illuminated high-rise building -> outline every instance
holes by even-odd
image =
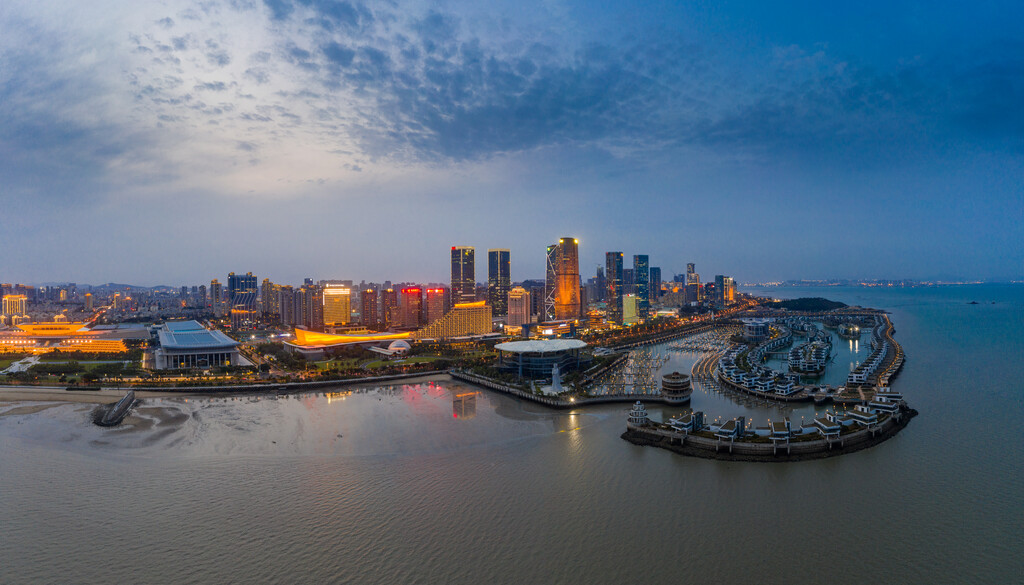
[[[351,317],[351,289],[347,286],[335,284],[327,284],[322,288],[323,306],[323,317],[325,325],[340,325],[349,324]]]
[[[370,288],[362,290],[361,297],[361,307],[362,324],[368,329],[372,331],[377,331],[381,329],[381,322],[378,304],[378,299],[377,290]]]
[[[434,287],[432,288],[427,288],[425,293],[424,314],[425,317],[423,322],[428,325],[444,316],[447,304],[447,291],[442,287]]]
[[[279,315],[281,310],[277,307],[278,295],[274,283],[269,280],[269,278],[265,278],[262,282],[260,288],[260,301],[262,313],[266,316]]]
[[[686,283],[687,285],[694,284],[700,285],[700,278],[699,274],[695,270],[695,263],[687,263]]]
[[[210,285],[210,298],[211,306],[216,316],[220,317],[223,313],[223,306],[224,300],[223,295],[222,284],[216,279],[212,279]]]
[[[721,306],[725,305],[725,275],[716,275],[714,283],[715,298],[715,303]]]
[[[578,257],[578,240],[566,237],[560,239],[557,246],[556,261],[555,320],[574,320],[579,318],[581,313],[579,264]]]
[[[509,291],[511,287],[510,268],[510,251],[506,249],[488,249],[488,301],[492,308],[492,315],[497,316],[507,316],[508,309],[507,304]]]
[[[525,289],[521,287],[515,287],[510,290],[508,296],[508,306],[507,325],[515,327],[524,325],[531,322],[531,304],[530,293]]]
[[[422,289],[419,287],[405,287],[402,290],[400,315],[401,313],[400,326],[406,328],[415,328],[420,326],[422,322]]]
[[[606,289],[605,297],[607,305],[607,321],[619,325],[623,324],[623,252],[606,252],[606,265],[605,269]]]
[[[661,267],[650,267],[650,295],[649,297],[651,302],[655,302],[659,299],[661,294],[662,280]]]
[[[483,300],[471,303],[456,303],[451,310],[440,319],[413,334],[415,339],[446,339],[456,337],[487,334],[492,331],[492,319],[491,308]]]
[[[85,293],[85,312],[89,312],[93,311],[93,295],[90,293]]]
[[[470,246],[452,246],[451,251],[451,288],[452,300],[456,303],[471,302],[476,300],[475,261],[475,248]]]
[[[638,318],[642,320],[648,318],[650,303],[650,290],[649,286],[650,282],[649,259],[648,255],[634,255],[633,260],[634,292],[637,299],[637,308]]]
[[[231,271],[228,276],[228,297],[230,305],[230,309],[232,328],[243,330],[255,328],[258,314],[258,304],[259,296],[256,277],[250,272],[245,275],[237,275]]]
[[[398,292],[392,288],[387,288],[382,292],[381,305],[381,316],[385,329],[400,325],[400,316],[398,312]]]

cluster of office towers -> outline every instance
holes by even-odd
[[[457,305],[487,300],[493,316],[514,327],[535,321],[569,321],[586,317],[588,302],[606,301],[606,320],[619,325],[650,317],[652,303],[657,302],[662,290],[661,268],[649,266],[649,255],[633,255],[631,269],[624,266],[624,254],[620,251],[606,252],[604,267],[597,267],[596,276],[583,283],[580,278],[578,239],[566,237],[546,247],[546,272],[544,281],[523,281],[522,286],[512,287],[509,249],[487,249],[487,290],[477,290],[475,249],[471,246],[452,246],[450,251],[451,287],[434,284],[425,287],[413,284],[394,286],[390,283],[354,286],[351,280],[306,280],[301,287],[276,284],[265,278],[260,286],[252,272],[244,275],[228,274],[226,290],[216,279],[211,281],[209,305],[219,317],[230,314],[233,328],[250,329],[259,319],[313,329],[358,327],[373,331],[418,328],[436,321]],[[714,286],[700,287],[700,278],[691,262],[687,267],[683,292],[686,302],[701,302],[705,290],[715,288],[720,291],[722,304],[732,300],[735,285],[729,277],[718,276]],[[206,286],[194,291],[206,305]],[[359,309],[360,323],[351,323],[353,309]]]

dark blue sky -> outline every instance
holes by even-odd
[[[65,3],[9,0],[0,7],[0,222],[6,244],[0,281],[197,283],[243,270],[284,283],[310,277],[444,282],[450,245],[511,248],[514,279],[543,276],[544,246],[565,235],[581,240],[581,272],[589,277],[607,250],[646,254],[668,277],[692,260],[703,274],[729,273],[742,282],[794,278],[1023,278],[1024,265],[1024,5],[1018,2],[864,2],[839,7],[819,2],[650,2],[598,7],[593,2],[460,2],[366,3],[326,0]]]

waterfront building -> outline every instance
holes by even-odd
[[[701,431],[705,425],[705,416],[703,411],[696,411],[669,418],[669,425],[673,430],[687,434]]]
[[[556,262],[555,320],[578,319],[581,315],[580,284],[578,253],[578,240],[566,237],[560,239],[557,247]]]
[[[673,372],[664,376],[663,375],[661,388],[662,396],[666,402],[673,404],[677,404],[689,402],[691,397],[692,391],[691,383],[689,375],[684,374],[677,372]]]
[[[649,315],[650,299],[650,280],[649,259],[648,255],[634,255],[633,260],[633,274],[635,286],[634,292],[637,298],[638,306],[637,308],[639,319],[643,320],[647,319]]]
[[[476,300],[475,261],[475,248],[470,246],[451,246],[451,291],[453,302],[458,303],[472,302]]]
[[[422,323],[422,289],[419,287],[404,287],[401,292],[400,326],[404,328],[418,328]]]
[[[493,316],[506,316],[508,312],[507,301],[509,291],[511,287],[510,268],[510,251],[506,249],[488,249],[488,301],[492,308]]]
[[[639,401],[637,401],[629,412],[627,418],[628,424],[636,426],[643,426],[649,424],[650,420],[647,413],[644,405]]]
[[[605,271],[607,284],[605,297],[607,305],[607,320],[614,324],[623,325],[623,252],[606,252],[606,262]]]
[[[649,295],[650,302],[657,302],[661,295],[662,281],[661,267],[651,267],[650,270],[650,297]]]
[[[26,314],[27,296],[22,294],[8,294],[3,296],[2,301],[2,313],[6,316],[20,316]]]
[[[744,321],[744,339],[750,342],[759,343],[768,339],[770,332],[769,322],[764,319],[749,319]]]
[[[515,287],[509,291],[508,298],[508,312],[507,325],[515,327],[524,325],[531,322],[531,295],[527,290],[521,287]]]
[[[369,330],[376,331],[380,329],[380,322],[377,290],[372,288],[365,288],[361,294],[361,316],[363,325]]]
[[[184,369],[240,365],[240,356],[237,348],[240,344],[220,331],[206,329],[196,321],[165,322],[157,331],[160,346],[154,352],[154,369]]]
[[[498,351],[498,369],[516,374],[518,377],[536,379],[549,377],[556,365],[561,373],[579,369],[582,364],[581,350],[587,346],[586,342],[576,339],[543,339],[541,340],[515,341],[496,344],[494,349]]]
[[[742,438],[745,430],[745,416],[740,416],[721,425],[715,433],[716,438],[733,440]]]
[[[351,319],[351,289],[347,286],[336,284],[327,284],[322,289],[324,325],[341,325],[348,324]]]
[[[490,334],[493,330],[491,309],[484,300],[471,303],[456,303],[452,309],[440,319],[428,325],[414,334],[415,339],[447,339],[477,335],[483,335]]]
[[[406,340],[412,337],[412,332],[391,333],[335,334],[317,332],[300,329],[294,329],[295,339],[284,343],[285,347],[302,355],[309,359],[320,359],[341,349],[354,346],[373,347],[390,344],[396,340]]]
[[[448,301],[447,289],[441,287],[426,288],[424,308],[425,314],[424,323],[428,325],[443,317],[446,312]]]

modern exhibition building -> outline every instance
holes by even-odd
[[[87,323],[77,322],[61,322],[56,321],[37,323],[18,323],[15,330],[0,332],[0,352],[11,352],[41,354],[53,351],[72,352],[78,351],[93,353],[118,353],[128,351],[123,341],[115,332],[94,330],[87,327]]]
[[[499,369],[516,373],[520,378],[546,378],[551,376],[554,365],[558,365],[560,372],[566,372],[578,369],[582,362],[581,349],[587,346],[587,343],[577,339],[547,339],[543,340],[513,341],[498,344],[494,347],[498,352],[498,365]]]
[[[185,369],[223,366],[242,365],[238,349],[239,343],[220,331],[208,330],[196,321],[167,321],[157,329],[159,348],[154,351],[154,369]]]
[[[385,345],[396,340],[408,340],[412,338],[412,332],[359,334],[332,334],[306,330],[298,328],[294,330],[295,337],[294,341],[285,342],[285,346],[309,359],[321,359],[343,348],[356,345],[365,347]]]

